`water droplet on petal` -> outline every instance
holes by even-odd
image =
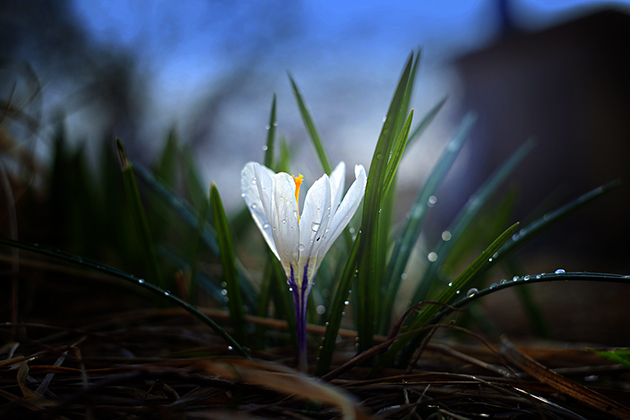
[[[524,281],[526,281],[530,280],[530,276],[529,275],[525,275],[523,278]]]
[[[344,302],[344,306],[345,304],[346,306],[350,304],[350,302],[351,301],[347,300]]]
[[[282,219],[281,222],[281,223],[286,224],[287,220],[286,219]]]
[[[502,279],[500,282],[500,284],[506,284],[507,282],[507,280],[506,279]]]
[[[302,252],[305,250],[305,246],[303,244],[299,244],[298,249],[301,253]]]
[[[433,195],[429,197],[427,202],[427,206],[432,207],[437,203],[437,197]]]
[[[313,222],[312,221],[311,227],[312,231],[317,232],[319,230],[320,224],[321,223]]]
[[[518,276],[514,276],[512,279],[512,281],[516,282],[517,280],[518,282],[519,278]]]
[[[466,295],[469,299],[470,298],[474,296],[478,293],[478,289],[474,288],[470,288],[472,289],[469,289]]]
[[[451,240],[452,236],[451,232],[447,230],[446,230],[442,232],[441,237],[443,241],[447,241]]]
[[[257,180],[254,176],[254,178],[252,178],[251,183],[252,185],[256,185],[257,184]]]
[[[228,292],[226,289],[222,289],[221,292],[222,295],[225,296],[229,293]]]
[[[403,280],[403,281],[407,279],[408,278],[408,274],[406,273],[402,273],[401,276],[401,280]]]
[[[266,130],[269,130],[271,128],[269,124],[268,123],[265,127]]]
[[[431,262],[435,262],[438,258],[438,257],[437,253],[433,252],[431,252],[427,255],[427,259]]]
[[[164,293],[165,296],[170,296],[170,292],[166,291]]]
[[[227,348],[230,352],[231,350],[232,352],[233,348],[232,346],[228,346]]]
[[[489,289],[493,289],[497,287],[498,285],[496,283],[492,283],[494,284],[490,285]]]
[[[316,311],[318,315],[322,315],[326,312],[326,308],[322,305],[318,305],[316,308]]]
[[[138,283],[142,284],[146,281],[144,279],[140,279],[139,278]]]
[[[451,282],[449,282],[448,285],[448,287],[452,287],[453,283]]]
[[[271,226],[267,223],[266,223],[263,225],[263,229],[267,229]]]
[[[257,206],[255,203],[250,206],[252,210],[254,210],[258,207]]]
[[[557,275],[565,274],[567,272],[563,269],[558,269],[553,272]]]

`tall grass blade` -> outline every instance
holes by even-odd
[[[356,275],[356,269],[358,262],[361,234],[359,233],[356,238],[347,261],[346,265],[338,282],[338,286],[328,312],[329,314],[326,324],[326,329],[323,342],[320,349],[316,371],[316,376],[321,376],[325,374],[329,371],[330,366],[335,347],[336,340],[345,308],[345,301],[347,300],[352,282]]]
[[[267,137],[265,153],[264,161],[264,165],[268,168],[275,170],[275,134],[277,125],[276,112],[276,96],[274,93],[273,97],[270,118],[269,123],[267,127]]]
[[[447,97],[445,97],[433,107],[429,111],[420,122],[417,127],[413,130],[409,136],[408,143],[406,149],[407,151],[412,144],[419,139],[421,135],[426,129],[436,116],[446,102]]]
[[[134,164],[136,174],[178,214],[182,221],[192,229],[197,229],[200,218],[199,212],[194,209],[172,192],[156,179],[150,171],[139,164]],[[240,261],[236,258],[236,264],[239,275],[239,284],[242,290],[242,294],[245,305],[251,308],[256,308],[256,291],[253,285],[253,281],[244,268]],[[201,237],[203,242],[214,256],[220,257],[218,244],[216,238],[216,231],[206,222]]]
[[[247,331],[245,321],[245,316],[238,275],[235,264],[235,256],[226,214],[216,185],[212,182],[210,190],[210,203],[214,219],[223,270],[223,276],[226,286],[231,323],[233,327],[236,340],[240,343],[245,344],[247,340]]]
[[[452,166],[476,120],[475,116],[468,114],[463,120],[456,133],[450,141],[428,178],[423,188],[410,211],[410,215],[396,242],[388,265],[384,283],[385,287],[379,330],[381,334],[385,334],[389,328],[390,318],[393,306],[400,282],[414,247],[419,237],[426,216],[431,207],[429,201],[441,183]]]
[[[319,159],[326,174],[330,174],[332,170],[329,160],[326,154],[312,118],[300,92],[292,76],[289,74],[288,76],[295,96],[297,101],[300,112],[308,134],[314,146]]]
[[[508,241],[513,234],[518,228],[519,224],[515,223],[506,230],[487,247],[452,283],[442,291],[434,301],[438,303],[451,304],[456,297],[462,293],[466,293],[466,289],[481,271],[484,267],[488,265],[491,258],[504,243]],[[406,364],[411,356],[417,345],[423,337],[422,332],[415,335],[408,335],[400,339],[393,344],[379,361],[373,370],[372,374],[389,364],[400,351],[411,342],[411,343],[400,359],[399,364]],[[414,328],[434,320],[434,316],[442,309],[442,305],[429,305],[410,323],[409,328]]]
[[[438,244],[433,250],[438,257],[438,260],[428,265],[414,294],[412,300],[412,304],[425,300],[426,297],[437,276],[438,271],[442,265],[439,261],[443,261],[462,234],[470,224],[490,197],[496,192],[499,187],[532,150],[534,146],[533,140],[528,140],[512,154],[494,174],[490,176],[486,182],[471,196],[447,230],[450,235],[450,240],[440,240]]]
[[[405,65],[387,113],[370,166],[365,195],[361,228],[362,234],[362,239],[359,253],[360,265],[356,288],[359,305],[357,309],[358,319],[357,328],[359,335],[359,352],[372,347],[375,328],[374,324],[379,312],[379,302],[382,273],[378,273],[378,267],[383,265],[378,261],[385,258],[385,250],[379,250],[379,215],[384,197],[384,185],[388,173],[395,172],[398,162],[390,159],[392,151],[396,146],[395,126],[403,101],[410,75],[413,59],[412,53]]]
[[[394,179],[397,169],[406,147],[412,120],[415,111],[411,110],[400,131],[397,139],[391,152],[389,163],[388,163],[383,186],[383,195],[386,195]]]
[[[82,257],[59,251],[55,251],[35,245],[0,237],[0,243],[11,247],[15,247],[50,257],[104,273],[119,278],[137,286],[145,289],[158,296],[161,296],[190,313],[212,329],[221,337],[239,354],[247,359],[251,359],[241,346],[222,328],[211,319],[194,307],[183,300],[152,284],[134,276],[128,274],[116,269]]]
[[[143,249],[142,255],[145,260],[145,264],[147,272],[156,282],[156,286],[164,288],[164,283],[158,261],[145,212],[141,201],[133,167],[126,154],[124,146],[121,140],[117,138],[116,142],[122,170],[125,189],[140,247]]]

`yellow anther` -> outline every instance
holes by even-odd
[[[299,195],[300,187],[303,181],[303,177],[300,173],[297,177],[293,176],[294,181],[296,186],[295,194],[296,202],[297,214],[298,224],[300,219],[299,210]]]

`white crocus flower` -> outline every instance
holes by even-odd
[[[362,165],[355,165],[355,180],[343,198],[343,189],[345,182],[345,164],[341,161],[329,176],[325,174],[316,181],[307,192],[301,214],[299,212],[299,197],[302,176],[295,177],[283,172],[277,173],[255,162],[248,162],[242,171],[241,184],[242,194],[255,222],[273,253],[280,261],[284,269],[295,300],[299,342],[300,363],[304,369],[306,344],[305,338],[306,316],[306,304],[313,280],[323,258],[355,213],[364,194],[367,177]]]

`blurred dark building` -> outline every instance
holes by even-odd
[[[493,46],[460,58],[456,64],[464,86],[463,111],[475,110],[480,118],[468,146],[470,154],[462,177],[451,180],[447,187],[462,194],[444,194],[462,200],[472,192],[526,139],[533,137],[538,145],[513,176],[518,192],[515,220],[526,221],[531,213],[540,215],[598,186],[619,178],[624,184],[581,209],[536,239],[517,255],[525,272],[508,274],[535,274],[539,272],[551,272],[560,267],[570,271],[594,271],[630,274],[629,243],[630,177],[630,15],[614,10],[603,10],[537,33],[519,33],[508,21],[503,35]],[[627,315],[628,285],[590,282],[538,284],[529,291],[545,314],[554,339],[618,345],[629,345],[630,329],[623,320]],[[501,331],[513,335],[528,333],[530,326],[514,293],[504,293],[485,300],[484,306]]]
[[[630,190],[627,186],[630,170],[630,15],[614,10],[603,10],[537,33],[519,33],[507,20],[504,33],[493,46],[460,58],[456,63],[464,88],[463,111],[474,110],[480,117],[469,145],[470,154],[464,179],[453,180],[453,190],[463,190],[463,194],[448,194],[452,196],[467,196],[523,142],[530,137],[535,138],[537,146],[515,175],[519,189],[519,199],[515,217],[522,222],[541,203],[546,203],[549,210],[598,186],[621,177],[626,184],[586,207],[542,237],[537,243],[537,251],[558,248],[575,256],[573,270],[630,271],[629,248],[626,238],[629,233]]]

